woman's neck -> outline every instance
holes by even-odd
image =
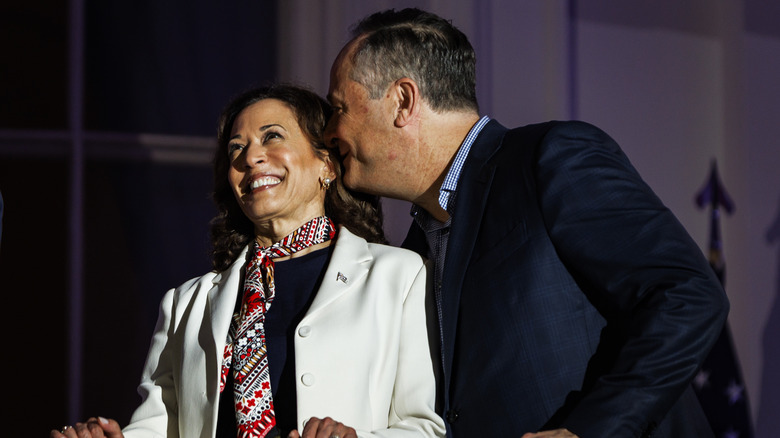
[[[255,222],[255,239],[261,246],[266,247],[270,246],[286,237],[305,224],[313,219],[325,215],[323,214],[315,214],[304,219],[295,219],[291,220],[287,219],[272,219],[259,223]]]
[[[261,224],[255,224],[255,239],[261,247],[269,247],[283,239],[308,222],[317,217],[324,216],[324,212],[302,221],[298,220],[294,221],[280,220],[270,220]],[[316,250],[328,247],[332,241],[329,240],[324,242],[304,248],[295,252],[290,256],[276,258],[275,261],[281,261],[305,255]]]
[[[288,256],[274,258],[274,262],[280,262],[294,258],[301,257],[311,253],[312,252],[329,247],[333,240],[329,240],[318,244],[310,246],[295,252]]]

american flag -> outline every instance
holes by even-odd
[[[754,435],[746,391],[740,367],[734,349],[731,333],[727,322],[719,338],[694,379],[693,386],[706,415],[717,438],[753,438]],[[710,239],[708,256],[710,264],[724,287],[725,265],[720,234],[720,206],[730,215],[734,210],[734,204],[723,187],[718,176],[717,167],[713,161],[708,181],[696,197],[696,204],[701,208],[711,207]]]

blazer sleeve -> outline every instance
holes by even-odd
[[[123,430],[124,438],[159,437],[178,437],[178,428],[176,424],[177,401],[176,392],[174,385],[172,352],[169,341],[169,333],[172,329],[175,290],[171,289],[164,296],[161,302],[158,320],[154,331],[138,391],[142,401],[131,417],[130,423]]]
[[[643,181],[615,142],[601,130],[581,122],[561,123],[550,130],[536,150],[535,180],[539,203],[550,236],[557,252],[576,282],[607,321],[597,355],[608,358],[598,376],[586,376],[586,385],[579,401],[560,424],[580,436],[637,436],[652,431],[689,384],[720,333],[728,312],[728,303],[723,289],[700,250],[678,221]]]
[[[424,265],[417,275],[403,302],[397,371],[388,419],[389,429],[375,431],[372,435],[382,437],[445,437],[445,430],[443,419],[435,412],[436,388],[433,359],[429,343],[431,336],[427,335],[426,316],[427,269]]]

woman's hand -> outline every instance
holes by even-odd
[[[120,427],[117,422],[111,419],[106,419],[102,417],[92,417],[84,423],[77,423],[72,426],[69,425],[64,427],[59,431],[53,429],[50,433],[50,438],[124,438]]]
[[[322,419],[312,417],[307,421],[301,435],[297,430],[293,430],[288,436],[288,438],[357,438],[356,430],[341,423],[334,420],[329,417]]]

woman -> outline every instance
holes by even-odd
[[[124,437],[173,436],[185,437],[288,436],[292,437],[421,436],[444,436],[444,424],[434,411],[435,383],[426,331],[424,301],[426,277],[423,261],[414,253],[366,241],[384,241],[376,198],[356,198],[341,185],[339,158],[319,141],[329,112],[328,104],[309,91],[289,86],[276,86],[249,91],[231,102],[220,118],[215,166],[215,200],[220,210],[212,225],[214,271],[189,281],[166,294],[139,389],[143,401],[124,430]],[[122,437],[115,420],[95,419],[51,433],[51,437]]]

